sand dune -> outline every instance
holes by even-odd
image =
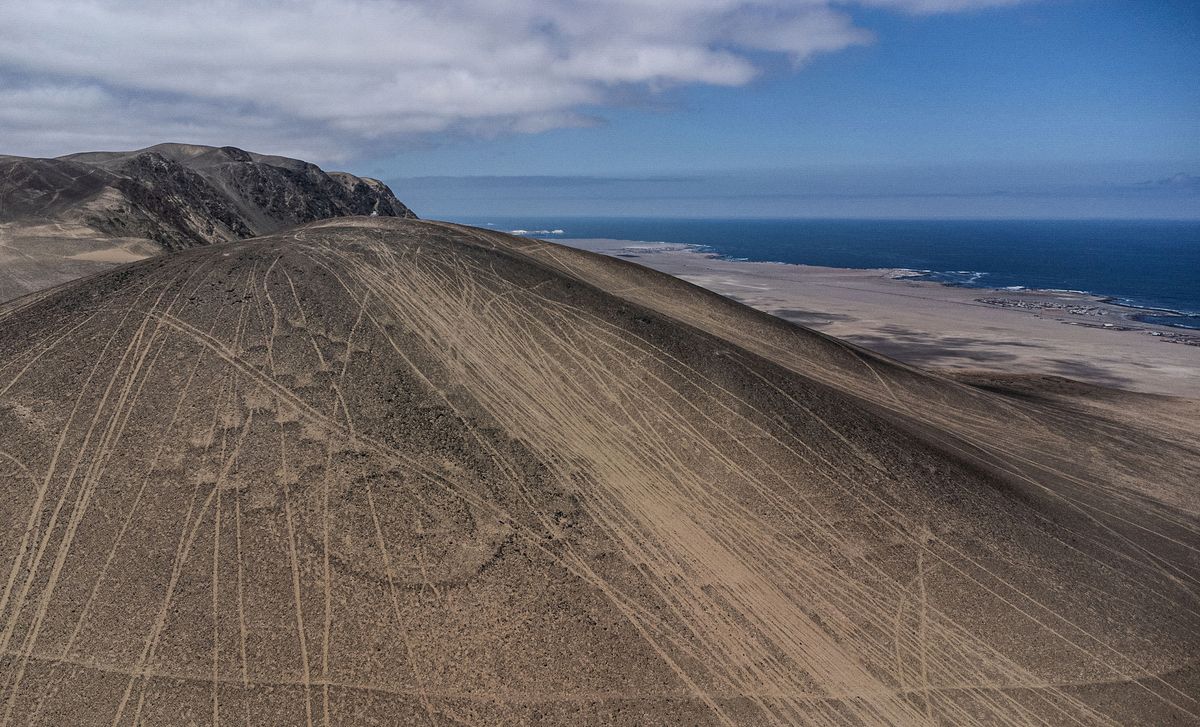
[[[542,242],[443,223],[350,217],[146,260],[0,306],[0,508],[0,687],[3,724],[1032,724],[1168,724],[1200,721],[1199,648],[1200,449],[1195,402],[1025,379],[988,379],[971,386],[906,366],[627,262]]]

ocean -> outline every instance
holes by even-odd
[[[925,220],[705,219],[566,217],[470,217],[454,221],[549,239],[599,238],[696,244],[730,259],[853,268],[900,268],[914,271],[914,276],[951,285],[985,288],[1072,290],[1110,298],[1111,302],[1139,309],[1137,319],[1183,328],[1200,329],[1200,221],[1135,221]]]

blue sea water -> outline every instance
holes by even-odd
[[[853,268],[902,268],[917,271],[920,277],[948,284],[984,288],[1021,288],[1081,291],[1111,298],[1112,302],[1142,309],[1139,319],[1178,327],[1200,329],[1200,221],[1168,221],[892,220],[600,218],[491,218],[459,218],[464,223],[506,231],[520,230],[544,239],[596,238],[697,244],[727,258]]]

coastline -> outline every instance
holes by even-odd
[[[1112,298],[1073,291],[970,287],[920,279],[921,271],[902,269],[854,269],[728,259],[695,244],[594,239],[554,239],[559,243],[625,259],[683,279],[785,319],[846,340],[913,365],[950,373],[982,372],[1060,376],[1094,384],[1136,391],[1200,399],[1200,331],[1139,320],[1153,311],[1117,303]]]
[[[1168,308],[1140,305],[1116,296],[1081,290],[1042,288],[1023,286],[1010,286],[1002,287],[974,284],[981,274],[976,272],[970,282],[963,283],[956,280],[943,278],[941,274],[930,271],[897,269],[899,279],[932,282],[951,287],[960,287],[1006,294],[1019,294],[1077,296],[1083,301],[1114,307],[1120,309],[1119,316],[1125,320],[1152,324],[1158,326],[1192,333],[1194,337],[1200,337],[1200,327],[1185,325],[1181,323],[1160,323],[1152,319],[1177,319],[1181,321],[1190,321],[1199,317],[1197,314]]]

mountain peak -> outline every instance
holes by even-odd
[[[231,146],[220,147],[180,143],[162,143],[136,150],[85,152],[49,159],[0,156],[0,221],[5,248],[18,252],[0,257],[0,301],[97,270],[97,260],[116,244],[126,251],[117,256],[124,261],[132,245],[141,257],[157,251],[175,250],[267,234],[290,226],[323,219],[359,215],[413,218],[415,213],[397,199],[385,183],[343,172],[328,172],[304,160],[255,153]],[[54,227],[53,236],[43,235],[48,226]]]

